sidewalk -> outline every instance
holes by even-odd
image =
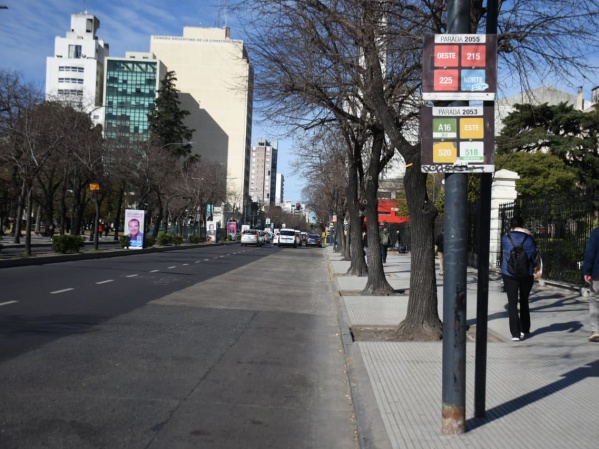
[[[522,448],[562,449],[566,447],[592,448],[598,445],[599,375],[599,343],[588,343],[588,302],[576,292],[554,287],[534,285],[530,300],[532,333],[526,341],[512,342],[508,327],[505,293],[501,293],[498,279],[489,282],[488,329],[496,343],[487,343],[486,418],[474,418],[474,392],[475,342],[467,342],[467,378],[466,407],[467,433],[457,436],[444,435],[441,430],[442,384],[442,342],[346,342],[348,362],[356,409],[361,448],[391,448],[396,449],[483,448],[487,449]],[[344,275],[351,264],[327,246],[326,251],[331,277],[340,296],[342,333],[348,336],[350,325],[394,325],[403,320],[407,310],[410,264],[410,254],[390,253],[384,268],[390,283],[395,289],[406,289],[406,294],[392,297],[360,296],[359,292],[365,287],[367,279]],[[468,324],[476,323],[477,271],[468,268],[467,311]],[[443,311],[443,278],[437,276],[440,319]]]

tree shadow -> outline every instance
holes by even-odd
[[[486,411],[486,418],[471,418],[466,421],[467,430],[470,431],[508,415],[530,404],[541,400],[566,388],[590,377],[599,377],[599,359],[595,361],[577,368],[564,374],[561,379],[494,407]]]

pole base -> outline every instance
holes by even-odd
[[[465,407],[443,405],[442,412],[442,433],[449,435],[456,435],[465,433]]]

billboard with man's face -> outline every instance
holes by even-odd
[[[216,222],[214,221],[207,221],[207,241],[210,243],[216,243]]]
[[[144,219],[145,215],[143,210],[125,209],[125,227],[124,231],[126,236],[130,237],[130,244],[129,248],[134,249],[139,249],[143,248],[143,244],[144,236],[143,232],[144,228]]]

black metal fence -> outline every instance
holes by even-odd
[[[543,279],[574,286],[583,285],[582,264],[585,247],[591,231],[599,225],[599,195],[569,195],[519,199],[499,206],[500,230],[497,243],[498,252],[495,264],[496,269],[500,267],[502,254],[501,236],[508,232],[511,218],[515,216],[521,216],[527,229],[534,235],[543,258]],[[468,266],[477,267],[479,224],[479,204],[473,204],[469,206],[468,219]],[[392,235],[398,234],[402,243],[410,246],[410,222],[396,226]],[[443,217],[438,217],[435,226],[435,236],[442,229]]]
[[[501,230],[497,247],[501,249],[501,236],[509,231],[510,219],[515,216],[519,216],[523,218],[526,228],[530,230],[535,237],[543,259],[543,279],[574,285],[582,285],[583,281],[581,269],[585,247],[591,230],[599,225],[598,214],[599,197],[587,195],[566,195],[566,196],[538,198],[532,199],[518,199],[514,202],[500,205],[499,210],[499,216],[501,224]],[[497,268],[501,262],[501,250],[497,259]]]

